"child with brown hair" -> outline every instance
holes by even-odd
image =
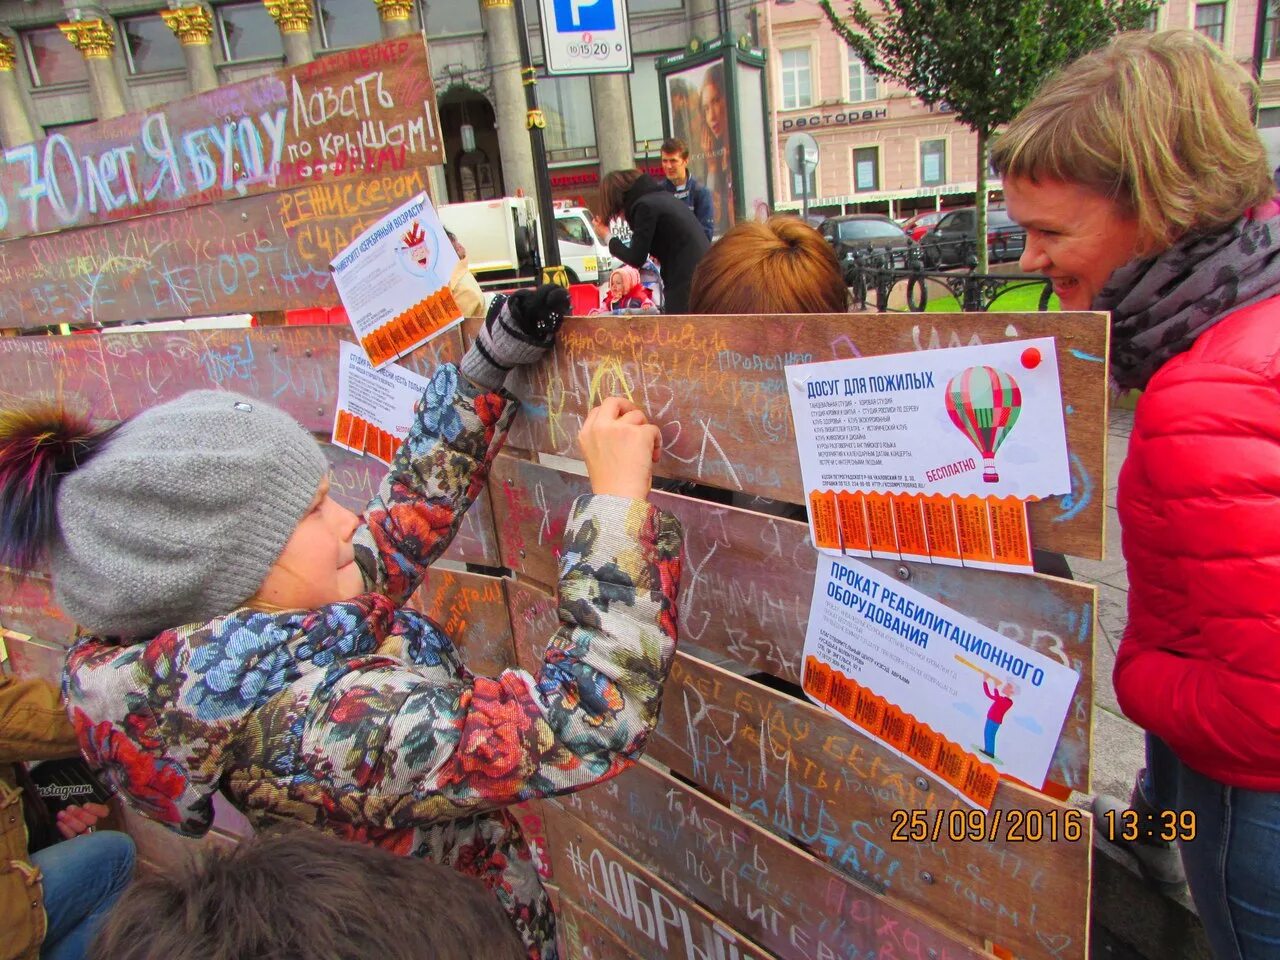
[[[48,411],[0,418],[0,563],[32,571],[48,557],[58,604],[90,634],[69,653],[63,684],[83,753],[137,810],[183,834],[198,837],[212,824],[212,795],[219,790],[256,825],[296,819],[333,835],[448,864],[482,881],[498,896],[533,958],[554,957],[554,918],[523,837],[504,807],[529,798],[575,791],[614,776],[636,760],[657,718],[660,692],[674,653],[681,542],[679,522],[646,502],[661,436],[632,403],[612,397],[589,413],[579,437],[594,493],[574,504],[560,557],[559,627],[537,676],[511,669],[494,678],[473,676],[436,623],[404,605],[446,547],[484,483],[518,405],[502,385],[510,368],[535,361],[550,349],[569,299],[560,288],[546,287],[497,302],[460,368],[441,364],[417,406],[411,431],[362,518],[330,498],[327,462],[314,438],[286,415],[253,398],[217,391],[192,392],[103,431]]]

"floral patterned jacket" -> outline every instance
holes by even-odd
[[[134,645],[93,637],[76,644],[67,660],[64,688],[82,750],[135,808],[184,835],[199,836],[212,825],[212,795],[219,789],[259,827],[282,817],[306,822],[335,835],[446,863],[487,883],[506,907],[534,959],[555,957],[554,919],[526,844],[504,807],[520,800],[574,791],[612,777],[636,761],[657,718],[661,688],[674,654],[682,534],[677,520],[643,501],[604,496],[579,498],[572,511],[560,561],[559,627],[537,676],[511,669],[492,679],[471,675],[438,625],[403,605],[455,534],[466,508],[480,492],[517,405],[506,393],[481,393],[447,364],[439,368],[416,410],[414,425],[356,533],[357,557],[370,593],[315,610],[265,613],[242,608],[208,623],[186,625]]]

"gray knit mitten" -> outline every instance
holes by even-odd
[[[495,391],[502,387],[510,370],[516,366],[536,362],[553,346],[556,333],[571,308],[569,293],[565,288],[552,284],[546,284],[534,290],[521,290],[495,297],[486,316],[485,325],[463,359],[461,366],[463,374],[478,385]]]

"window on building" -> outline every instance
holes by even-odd
[[[1210,3],[1197,3],[1195,7],[1195,29],[1220,45],[1224,42],[1226,18],[1226,2],[1212,2]]]
[[[279,29],[262,3],[231,4],[215,7],[225,58],[231,62],[284,57],[283,45]]]
[[[668,54],[660,54],[651,56],[635,56],[634,61],[634,71],[629,78],[632,117],[636,152],[641,154],[645,153],[645,142],[649,141],[650,152],[656,156],[660,143],[664,138],[661,111],[662,98],[656,68],[657,59]]]
[[[808,48],[781,50],[782,109],[791,109],[811,106],[813,102],[810,59],[810,52]]]
[[[934,139],[920,141],[920,185],[925,186],[937,186],[946,182],[946,139]]]
[[[545,77],[539,77],[537,88],[540,106],[546,116],[545,143],[550,161],[595,157],[596,141],[589,78],[584,76]]]
[[[318,0],[317,7],[319,26],[323,46],[328,49],[362,46],[382,40],[380,17],[376,7],[370,0]]]
[[[1152,33],[1157,32],[1159,28],[1159,9],[1158,8],[1149,12],[1146,17],[1143,24],[1140,29]]]
[[[850,55],[849,66],[849,102],[860,102],[878,99],[877,78],[867,70],[863,62],[858,58]]]
[[[478,33],[482,31],[481,14],[479,0],[417,0],[417,4],[420,20],[429,37],[433,37],[464,33]],[[536,11],[537,3],[525,3],[526,17],[533,21],[529,11]]]
[[[630,14],[640,14],[652,12],[675,10],[681,9],[684,5],[683,0],[629,0],[628,7]]]
[[[1264,129],[1280,127],[1280,107],[1264,107],[1259,110],[1258,121],[1258,128]]]
[[[880,190],[879,147],[854,148],[853,153],[854,183],[855,193]]]
[[[64,83],[87,82],[88,77],[87,68],[83,57],[70,43],[57,27],[49,27],[24,32],[21,37],[26,50],[32,85],[38,87]]]
[[[185,61],[180,42],[174,33],[160,17],[152,15],[128,18],[120,21],[127,61],[131,73],[138,74],[184,69]]]
[[[1280,0],[1270,0],[1267,11],[1267,15],[1264,27],[1264,58],[1269,59],[1280,58]]]

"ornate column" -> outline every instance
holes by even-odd
[[[216,88],[218,84],[212,49],[213,20],[208,10],[203,6],[198,4],[161,11],[160,15],[166,24],[180,40],[186,62],[189,79],[193,92],[200,93]]]
[[[590,79],[597,150],[602,179],[609,172],[620,169],[629,169],[635,166],[635,148],[628,79],[627,73],[591,75]]]
[[[482,18],[487,39],[488,59],[493,68],[492,88],[494,93],[496,124],[502,163],[505,194],[513,197],[520,188],[529,196],[537,196],[537,185],[532,148],[527,125],[527,111],[520,66],[521,58],[517,30],[525,29],[525,25],[517,22],[511,0],[482,0]],[[538,161],[545,164],[545,156]]]
[[[264,0],[264,5],[269,13],[276,22],[281,32],[287,64],[291,66],[310,62],[315,59],[310,36],[310,27],[313,17],[313,10],[311,0]]]
[[[379,11],[383,38],[388,39],[408,35],[416,32],[415,26],[412,20],[414,8],[414,0],[372,0]]]
[[[57,24],[67,40],[84,56],[88,73],[91,95],[98,121],[122,115],[127,112],[122,88],[112,61],[115,39],[113,25],[104,19],[87,19]]]
[[[0,34],[0,143],[7,148],[30,142],[35,138],[34,129],[26,110],[15,74],[16,51],[14,39]]]

